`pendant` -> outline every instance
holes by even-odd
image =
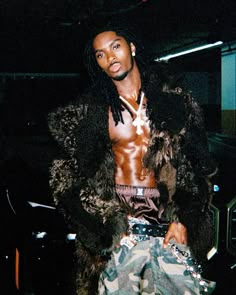
[[[143,133],[143,131],[141,127],[142,126],[143,126],[145,122],[143,119],[142,120],[140,116],[137,116],[135,120],[134,120],[132,124],[136,127],[136,133],[139,135]]]
[[[134,114],[136,114],[136,118],[132,123],[136,128],[136,134],[140,135],[141,133],[142,135],[143,131],[141,127],[143,126],[145,122],[141,117],[141,111],[143,103],[144,94],[142,91],[141,96],[140,102],[137,112],[134,108],[128,101],[121,96],[119,96],[122,101],[127,105]]]

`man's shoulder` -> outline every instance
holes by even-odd
[[[154,62],[150,64],[147,68],[146,74],[148,79],[148,81],[161,84],[162,85],[167,85],[171,88],[175,88],[178,86],[183,87],[185,76],[183,70],[179,67],[175,65],[170,62],[165,62],[161,61],[163,62]]]
[[[90,88],[85,90],[81,93],[78,94],[72,99],[63,104],[59,105],[51,111],[49,115],[66,115],[66,113],[71,113],[72,116],[73,112],[77,113],[83,111],[84,111],[91,105],[95,104],[96,102],[96,97],[97,95],[94,89]]]
[[[101,99],[99,102],[98,95],[93,88],[91,88],[78,95],[72,100],[63,105],[58,106],[48,114],[48,120],[49,126],[54,126],[59,124],[61,125],[65,125],[78,124],[81,120],[85,118],[90,114],[96,116],[98,109],[104,109],[104,104],[101,103]]]

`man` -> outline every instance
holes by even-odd
[[[49,115],[49,126],[52,134],[63,148],[64,157],[53,162],[50,182],[55,203],[77,235],[76,244],[76,252],[78,260],[77,287],[77,294],[131,294],[193,294],[210,293],[210,288],[207,282],[202,279],[198,268],[189,251],[189,245],[197,258],[205,257],[211,243],[211,220],[209,216],[209,207],[211,196],[210,176],[214,174],[215,168],[210,159],[207,147],[207,142],[200,109],[189,93],[177,87],[175,78],[166,79],[166,71],[157,71],[144,63],[138,45],[118,28],[108,28],[96,33],[86,49],[86,63],[94,85],[75,102]]]

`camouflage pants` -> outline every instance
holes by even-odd
[[[201,294],[200,289],[199,281],[194,279],[186,270],[186,266],[182,263],[178,261],[169,247],[165,249],[162,247],[163,238],[156,238],[150,237],[149,240],[138,242],[135,246],[130,249],[127,246],[123,245],[115,251],[105,270],[101,274],[99,282],[99,295],[154,295],[180,295]],[[182,251],[189,251],[186,245],[178,245]],[[209,294],[212,292],[208,285],[208,290],[205,294]]]

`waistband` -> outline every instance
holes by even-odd
[[[135,186],[122,185],[116,184],[116,192],[119,194],[130,196],[132,195],[135,196],[152,197],[159,197],[160,194],[158,189],[156,188],[143,187]]]

